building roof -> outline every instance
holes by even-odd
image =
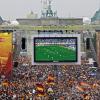
[[[21,25],[28,25],[37,26],[41,26],[45,25],[43,26],[48,25],[46,26],[51,25],[83,25],[83,18],[46,18],[32,19],[27,19],[29,18],[25,19],[21,18],[23,19],[16,19],[19,23]]]

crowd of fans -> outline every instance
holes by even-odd
[[[18,59],[19,64],[15,69],[14,67],[11,76],[12,77],[6,78],[3,74],[0,78],[0,100],[100,100],[100,80],[95,77],[97,76],[93,76],[89,75],[89,73],[91,65],[87,64],[77,65],[31,65],[29,62],[29,57],[28,60],[26,56],[26,58],[20,57],[20,59]],[[23,64],[24,63],[26,64]]]

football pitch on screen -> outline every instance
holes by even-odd
[[[48,61],[49,62],[50,61],[55,62],[53,61],[57,62],[61,62],[60,61],[62,62],[65,61],[69,62],[67,61],[76,61],[76,55],[77,57],[76,52],[77,51],[70,48],[64,46],[58,45],[53,45],[39,46],[40,45],[37,46],[36,44],[35,49],[35,58],[36,56],[35,60],[38,61],[45,61],[43,62]]]

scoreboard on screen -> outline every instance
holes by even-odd
[[[0,74],[2,75],[6,75],[6,76],[10,75],[10,74],[12,70],[12,32],[0,32]]]
[[[35,34],[32,38],[33,40],[32,45],[33,49],[32,56],[33,60],[32,58],[32,62],[33,66],[35,64],[80,64],[81,60],[80,62],[80,43],[81,45],[80,38],[80,34],[59,34],[61,33],[57,34],[54,33],[50,34],[46,34],[42,32],[43,33],[38,35],[40,36],[36,35]]]

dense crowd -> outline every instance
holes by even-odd
[[[30,64],[28,59],[26,58],[20,57],[18,67],[14,68],[13,69],[11,77],[7,78],[6,79],[4,75],[1,76],[0,81],[0,100],[100,100],[100,80],[95,77],[97,76],[91,76],[89,73],[91,65],[87,64],[77,65],[34,65],[34,66]],[[37,84],[41,84],[40,88],[37,88]],[[53,77],[49,77],[50,74]],[[22,64],[26,62],[27,64]],[[52,81],[48,80],[50,79],[54,81]],[[39,91],[40,89],[40,93]],[[39,95],[40,94],[42,95]]]

